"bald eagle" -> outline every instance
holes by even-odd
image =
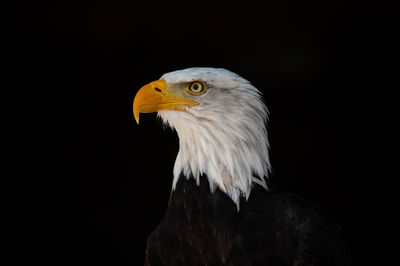
[[[266,126],[268,112],[260,92],[249,82],[240,76],[225,69],[215,68],[189,68],[164,74],[161,78],[142,87],[135,96],[133,107],[134,116],[138,124],[140,113],[157,112],[165,124],[176,130],[179,137],[179,151],[174,165],[172,188],[167,210],[161,222],[148,238],[145,265],[324,265],[349,265],[348,253],[341,239],[340,227],[329,218],[327,214],[314,204],[298,195],[286,191],[274,180],[268,177],[271,168],[268,151],[269,147]]]

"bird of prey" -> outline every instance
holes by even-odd
[[[343,243],[339,226],[319,207],[298,195],[288,192],[275,180],[268,177],[270,171],[269,148],[266,126],[268,111],[257,88],[239,75],[222,68],[190,68],[164,74],[159,80],[151,82],[140,89],[135,96],[133,107],[134,116],[138,124],[140,113],[156,112],[165,124],[176,130],[179,137],[179,151],[174,165],[172,188],[167,209],[161,222],[148,238],[145,265],[311,265],[349,265],[350,261],[347,250]]]

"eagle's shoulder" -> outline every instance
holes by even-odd
[[[309,263],[316,265],[325,265],[345,258],[344,249],[340,245],[340,228],[321,209],[311,202],[295,194],[286,191],[270,183],[270,191],[266,190],[260,186],[255,186],[247,202],[243,198],[239,212],[231,199],[221,191],[217,189],[214,193],[210,192],[208,178],[201,178],[199,186],[193,178],[181,177],[177,184],[176,189],[172,192],[167,211],[158,227],[153,231],[148,240],[146,260],[154,262],[147,265],[196,265],[264,265],[266,261],[274,265],[291,265],[295,262],[299,265],[305,265]],[[332,250],[336,250],[336,254],[332,254]]]

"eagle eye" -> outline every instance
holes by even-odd
[[[205,86],[202,82],[198,81],[193,81],[195,82],[191,82],[188,87],[188,91],[192,94],[197,95],[202,94],[205,90]]]

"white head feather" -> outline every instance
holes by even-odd
[[[267,188],[265,180],[270,169],[270,164],[268,150],[269,145],[267,136],[266,123],[268,116],[268,111],[261,98],[261,93],[245,79],[225,69],[215,68],[190,68],[165,74],[160,78],[170,85],[176,83],[189,82],[199,80],[206,84],[207,90],[196,98],[198,105],[186,107],[186,112],[165,110],[157,112],[163,121],[177,131],[179,137],[180,149],[175,162],[174,170],[173,191],[182,172],[187,178],[194,177],[199,185],[201,175],[206,174],[210,183],[210,188],[213,193],[216,187],[227,194],[235,203],[239,211],[240,196],[249,197],[254,182]]]

